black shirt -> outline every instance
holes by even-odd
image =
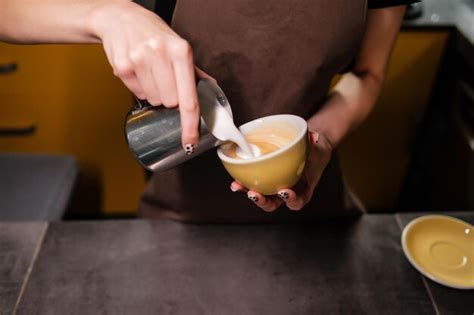
[[[420,2],[420,0],[368,0],[368,8],[371,9],[381,8],[386,7],[402,5],[407,5],[413,3]]]
[[[176,1],[177,0],[155,0],[155,12],[163,19],[169,24],[171,21],[172,16]],[[419,2],[422,0],[368,0],[368,9],[374,9],[393,6],[412,4],[411,3]],[[148,0],[134,0],[139,3],[144,2],[151,2]]]

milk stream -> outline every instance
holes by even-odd
[[[237,154],[241,158],[246,159],[254,157],[259,154],[258,153],[257,151],[259,151],[257,147],[248,143],[243,135],[234,124],[232,120],[232,126],[229,128],[232,129],[229,133],[229,140],[238,145]]]
[[[209,130],[219,139],[222,140],[234,142],[239,148],[239,157],[246,159],[255,157],[259,152],[258,148],[252,150],[252,148],[246,140],[244,136],[235,125],[232,117],[223,106],[218,105],[211,108],[202,108],[202,113]]]
[[[239,158],[244,159],[249,159],[253,157],[258,157],[261,155],[261,151],[258,146],[255,145],[251,143],[249,145],[251,150],[253,154],[253,156],[251,156],[245,152],[244,151],[241,147],[237,147],[236,152],[236,154]]]
[[[201,80],[198,84],[197,90],[200,104],[201,115],[209,131],[218,139],[222,141],[233,141],[238,147],[238,154],[240,158],[251,158],[260,155],[260,149],[251,147],[239,129],[235,126],[230,108],[227,100],[218,87],[213,87],[213,84],[206,80]]]

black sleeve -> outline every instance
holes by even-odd
[[[170,24],[176,2],[176,0],[134,0],[132,1],[142,6],[151,11],[153,11],[163,19],[166,23]]]
[[[405,5],[418,2],[422,1],[420,0],[368,0],[368,8],[371,9],[381,8],[386,7],[402,5]]]
[[[159,0],[161,1],[156,1],[155,9],[155,13],[159,15],[163,20],[169,24],[171,24],[172,17],[176,3],[176,0]]]
[[[151,11],[154,11],[155,7],[155,1],[153,0],[134,0],[132,1],[142,6]]]

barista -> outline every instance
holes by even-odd
[[[230,179],[213,152],[209,152],[167,172],[154,174],[148,184],[140,205],[140,215],[153,218],[169,218],[186,221],[231,222],[299,221],[328,216],[345,216],[359,214],[361,210],[354,201],[343,181],[335,150],[342,139],[365,119],[374,106],[384,79],[389,58],[397,36],[408,0],[367,1],[363,0],[317,0],[279,1],[265,0],[249,2],[235,0],[223,1],[216,0],[178,1],[175,8],[171,28],[156,14],[130,1],[104,0],[52,0],[45,2],[9,0],[0,0],[0,40],[17,43],[102,43],[114,72],[137,97],[146,99],[153,105],[171,107],[179,106],[183,129],[182,140],[183,150],[192,155],[198,145],[199,105],[197,101],[195,75],[214,78],[226,93],[232,106],[236,125],[264,116],[283,113],[299,115],[308,121],[312,149],[301,182],[291,189],[283,189],[275,196],[264,196],[254,191],[246,191],[236,181],[229,186]],[[331,79],[338,73],[344,73],[338,83],[330,90]],[[246,192],[247,199],[240,192]]]

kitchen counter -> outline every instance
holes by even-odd
[[[422,13],[421,17],[411,20],[407,20],[403,22],[403,27],[408,29],[412,28],[427,27],[427,28],[454,27],[472,44],[474,43],[474,0],[423,0],[420,5],[422,6]]]
[[[11,223],[0,223],[0,279],[0,314],[9,314],[13,310],[19,314],[305,314],[435,314],[472,314],[474,307],[471,291],[454,290],[440,286],[421,276],[406,260],[400,246],[401,227],[419,214],[404,215],[366,215],[351,221],[324,221],[304,224],[242,225],[193,225],[167,221],[129,220]],[[450,214],[474,223],[474,213]]]

